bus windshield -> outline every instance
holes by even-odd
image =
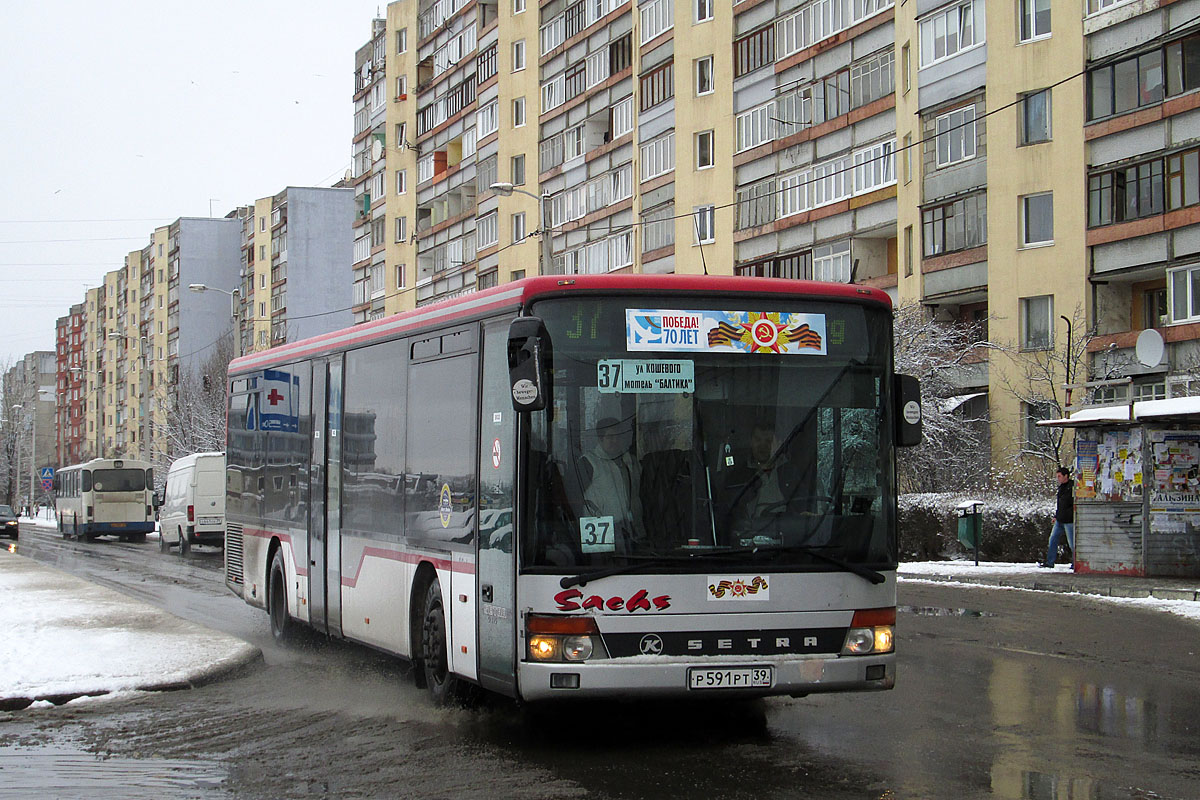
[[[92,471],[92,490],[99,492],[125,492],[144,491],[146,487],[146,471],[141,469],[101,469]]]
[[[588,570],[658,559],[666,571],[704,571],[770,559],[770,569],[831,570],[823,555],[851,564],[894,569],[896,559],[891,401],[891,316],[885,309],[854,304],[789,298],[636,298],[551,299],[536,303],[531,312],[544,320],[551,342],[552,395],[547,410],[531,414],[522,568],[538,571]]]

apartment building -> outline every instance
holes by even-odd
[[[1200,258],[1200,229],[1195,228],[1200,162],[1194,151],[1198,142],[1200,69],[1189,79],[1188,58],[1200,45],[1200,2],[1090,0],[1077,10],[1038,0],[986,4],[978,0],[928,0],[899,5],[895,36],[900,59],[896,106],[901,153],[898,226],[901,241],[899,297],[924,303],[938,319],[977,323],[983,335],[1008,351],[970,365],[959,376],[962,392],[993,422],[992,462],[1003,462],[1047,436],[1035,423],[1059,412],[1049,395],[1065,400],[1062,383],[1129,377],[1131,384],[1075,393],[1072,402],[1159,398],[1198,392],[1200,313],[1191,307],[1191,272]],[[1156,365],[1141,364],[1133,351],[1139,334],[1155,328],[1165,342],[1165,357]],[[1030,387],[1027,370],[1036,364],[1049,379]],[[1083,341],[1083,357],[1066,356]]]
[[[1157,399],[1200,394],[1200,92],[1200,1],[1116,3],[1092,0],[1082,26],[1087,60],[1084,137],[1088,154],[1086,176],[1086,276],[1090,284],[1098,335],[1088,343],[1096,378],[1130,378],[1130,387],[1115,386],[1102,390],[1104,400],[1123,401],[1131,390],[1135,399]],[[1148,329],[1157,330],[1165,344],[1163,357],[1158,364],[1142,364],[1133,351],[1139,334]]]
[[[260,199],[235,213],[241,224],[241,275],[239,295],[233,302],[239,303],[239,353],[249,353],[349,326],[354,298],[349,273],[353,250],[354,191],[349,188],[288,187],[276,195]]]
[[[56,466],[56,351],[36,351],[25,355],[3,375],[3,395],[7,406],[4,410],[5,430],[12,437],[14,461],[10,463],[14,491],[13,502],[25,503],[35,501],[42,496],[39,473],[42,468]]]
[[[356,54],[354,172],[359,220],[355,245],[355,281],[367,285],[356,298],[356,321],[538,273],[565,274],[618,271],[769,275],[867,282],[889,289],[897,284],[893,14],[891,0],[817,0],[797,6],[784,0],[745,0],[731,5],[710,0],[553,0],[543,3],[400,0],[389,5],[386,21],[375,20],[372,40]]]
[[[71,306],[69,313],[56,321],[56,359],[55,380],[56,386],[55,463],[60,466],[83,462],[86,451],[87,431],[85,412],[86,405],[85,348],[85,302]]]

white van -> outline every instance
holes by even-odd
[[[172,464],[168,474],[159,518],[160,550],[166,554],[172,546],[178,546],[181,556],[188,554],[192,544],[224,545],[225,529],[225,454],[221,452],[195,454],[183,457]]]

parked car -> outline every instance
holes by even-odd
[[[16,541],[19,537],[19,527],[18,518],[10,505],[0,505],[0,536],[7,536]]]
[[[181,555],[186,555],[193,544],[215,545],[223,546],[225,537],[225,455],[221,452],[191,454],[174,462],[169,469],[163,500],[159,513],[160,549],[164,553],[177,546]]]

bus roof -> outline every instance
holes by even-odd
[[[650,293],[661,292],[702,295],[708,294],[787,295],[800,298],[837,300],[879,306],[891,310],[891,298],[881,289],[856,285],[786,279],[730,276],[607,274],[603,275],[571,275],[531,277],[334,332],[320,335],[235,359],[228,368],[231,374],[267,367],[387,339],[433,326],[474,319],[509,310],[516,311],[537,299],[576,292],[617,293]]]

